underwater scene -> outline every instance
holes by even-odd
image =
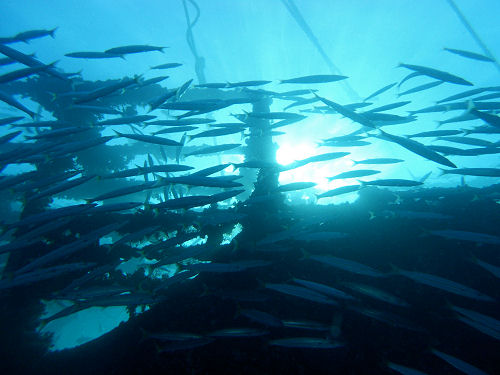
[[[493,0],[351,0],[237,0],[65,1],[1,0],[0,5],[0,330],[0,370],[5,374],[500,374],[500,63],[500,2]]]

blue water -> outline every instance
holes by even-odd
[[[276,161],[282,166],[320,153],[347,151],[348,156],[279,173],[279,183],[314,182],[316,187],[283,194],[284,205],[242,206],[242,202],[259,186],[255,173],[241,172],[230,166],[216,176],[243,174],[244,197],[234,198],[204,211],[199,208],[156,217],[147,204],[120,216],[92,215],[76,221],[28,249],[30,256],[2,255],[3,281],[9,280],[17,268],[53,249],[114,220],[127,220],[128,228],[102,236],[97,245],[103,265],[114,256],[122,265],[103,277],[101,283],[126,285],[134,293],[176,273],[192,261],[230,262],[245,257],[255,258],[263,237],[286,233],[285,240],[265,254],[274,261],[272,271],[234,277],[227,275],[203,278],[192,290],[180,291],[158,307],[92,307],[42,326],[40,318],[56,312],[68,305],[52,298],[73,280],[71,275],[57,284],[30,284],[31,289],[15,288],[0,296],[17,308],[27,302],[37,307],[13,319],[15,308],[7,307],[1,316],[20,327],[30,322],[23,334],[36,334],[35,353],[78,347],[100,337],[104,340],[84,353],[105,353],[102,368],[95,364],[94,371],[115,367],[110,363],[120,357],[114,336],[105,336],[109,331],[122,333],[120,322],[130,323],[133,340],[124,333],[128,371],[135,372],[131,359],[141,329],[151,329],[155,320],[137,323],[145,311],[156,319],[163,314],[176,324],[167,329],[201,333],[241,325],[240,307],[266,310],[282,319],[295,318],[286,313],[297,311],[297,318],[317,320],[330,325],[330,331],[321,335],[340,341],[348,349],[338,354],[338,373],[384,373],[387,360],[435,373],[450,369],[429,355],[428,348],[435,346],[492,372],[499,369],[493,358],[499,342],[457,322],[445,305],[461,303],[409,283],[374,281],[325,270],[307,259],[310,253],[331,254],[365,263],[389,274],[392,266],[436,274],[486,292],[497,300],[490,306],[469,301],[467,308],[498,318],[498,279],[470,262],[475,256],[492,265],[500,264],[497,242],[435,238],[429,230],[453,230],[487,234],[498,237],[498,178],[441,174],[440,168],[449,169],[392,143],[377,138],[377,129],[363,129],[371,145],[359,147],[320,147],[322,139],[345,135],[360,129],[360,125],[340,115],[300,112],[323,104],[319,102],[291,109],[308,116],[303,121],[277,129],[286,133],[274,137]],[[473,88],[500,85],[499,64],[462,57],[442,49],[453,48],[500,58],[499,1],[431,0],[414,1],[242,0],[198,0],[199,16],[192,30],[198,58],[203,60],[205,82],[273,81],[257,88],[277,92],[299,89],[314,89],[322,97],[344,105],[359,102],[378,89],[401,80],[412,71],[397,65],[403,63],[435,68],[472,81],[474,87],[445,83],[433,88],[398,98],[398,93],[433,80],[428,77],[416,77],[373,98],[371,108],[403,100],[411,100],[411,104],[387,112],[404,117],[411,111],[434,105],[440,99]],[[61,72],[79,72],[81,80],[92,83],[138,76],[143,80],[169,74],[155,89],[175,89],[193,78],[193,85],[201,83],[187,38],[186,8],[192,22],[198,14],[191,0],[137,1],[55,1],[3,0],[0,6],[0,37],[9,37],[26,30],[58,28],[53,36],[8,45],[47,64],[54,62]],[[377,304],[329,312],[304,300],[272,303],[210,300],[227,287],[264,289],[263,283],[289,282],[293,276],[340,287],[346,282],[363,282],[408,299],[412,308],[400,314],[424,327],[413,342],[396,322],[390,329],[367,319],[368,309],[363,311],[365,320],[352,313]],[[273,351],[268,339],[234,349],[230,340],[211,350],[179,351],[180,360],[172,368],[194,373],[256,373],[266,367],[271,374],[285,371],[329,373],[328,356],[311,350]],[[11,224],[36,212],[83,203],[94,196],[101,182],[92,181],[87,194],[86,185],[32,206],[27,196],[4,190],[2,223]],[[142,247],[191,232],[200,236],[182,243],[185,248],[203,244],[228,246],[232,249],[221,257],[195,256],[175,262],[154,273],[151,264],[166,254],[145,255],[139,251]],[[381,173],[358,180],[395,179],[418,180],[427,175],[422,190],[405,188],[369,190],[318,200],[317,195],[342,186],[357,184],[357,179],[327,180],[331,176],[354,169],[376,169]],[[74,157],[75,165],[87,173],[142,166],[151,153],[156,164],[162,163],[158,145],[145,145],[128,162],[114,165],[105,153]],[[400,136],[437,129],[438,122],[467,112],[463,110],[417,114],[417,121],[383,127],[384,131]],[[164,54],[157,51],[126,55],[123,59],[75,59],[64,54],[81,51],[104,51],[114,47],[134,44],[166,47]],[[241,163],[246,159],[244,152],[180,158],[196,170],[223,163]],[[445,156],[460,168],[500,168],[498,153],[478,156]],[[316,74],[338,74],[350,77],[344,81],[315,84],[279,84],[280,80]],[[200,115],[221,122],[235,122],[233,115],[256,110],[248,102]],[[115,255],[107,246],[122,236],[159,224],[161,229],[129,243]],[[347,232],[349,240],[291,242],[312,229],[317,232]],[[56,114],[17,91],[13,97],[46,120],[56,120]],[[188,147],[244,142],[241,133],[191,141]],[[328,64],[285,5],[293,3],[333,66]],[[235,218],[219,226],[210,224],[209,210],[244,213],[248,218]],[[36,169],[38,164],[24,162],[7,165],[0,176],[10,176]],[[137,343],[138,368],[156,351],[150,340]],[[402,164],[352,166],[354,161],[371,158],[401,158]],[[487,127],[480,119],[443,125],[439,130]],[[133,199],[154,204],[173,196],[156,190],[154,195],[135,194]],[[477,147],[427,138],[416,138],[421,144],[449,146],[465,149]],[[63,370],[77,355],[62,351],[61,357],[50,357]],[[213,194],[221,190],[179,188],[182,196]],[[25,114],[0,101],[0,118]],[[450,5],[455,3],[483,44],[479,44]],[[274,98],[268,109],[279,113],[291,102]],[[161,370],[173,357],[158,355],[150,367]],[[230,366],[209,358],[218,350],[227,351]],[[473,138],[500,143],[500,134],[471,134]],[[155,110],[156,119],[171,119],[183,112]],[[23,144],[36,130],[28,129],[9,145]],[[177,69],[155,70],[150,67],[169,62],[182,63]],[[122,138],[110,141],[107,146],[136,145],[133,141]],[[2,231],[2,244],[14,243],[18,235]],[[127,128],[121,126],[104,128],[100,136],[112,135]],[[21,63],[0,67],[0,75],[20,69]],[[147,104],[131,107],[138,115],[149,114]],[[205,94],[191,86],[185,96]],[[2,126],[0,136],[10,133],[15,126]],[[39,333],[53,333],[42,345]],[[0,90],[15,91],[10,84],[0,84]],[[251,359],[253,355],[263,356],[260,366]],[[182,132],[167,137],[180,142]],[[403,312],[386,306],[385,313]],[[11,336],[26,339],[12,328]],[[203,124],[196,132],[212,129]],[[289,249],[284,257],[279,246]],[[50,84],[43,92],[53,93]],[[75,79],[73,89],[83,82]],[[146,133],[153,128],[138,127]],[[101,120],[117,117],[107,114]],[[176,162],[169,152],[169,163]],[[140,264],[123,271],[129,264]],[[134,180],[144,182],[142,174]],[[233,91],[237,97],[245,91]]]

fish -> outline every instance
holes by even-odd
[[[469,145],[488,147],[492,146],[495,143],[485,140],[471,137],[461,136],[440,136],[436,139],[445,141],[452,142]]]
[[[22,32],[21,32],[10,38],[11,42],[17,42],[21,41],[27,43],[29,42],[29,40],[40,38],[47,36],[49,36],[53,38],[55,38],[54,34],[58,27],[54,27],[56,28],[46,30],[42,29],[30,30]]]
[[[462,78],[449,73],[432,68],[423,66],[415,65],[400,63],[397,67],[403,67],[408,69],[413,70],[422,74],[438,80],[456,84],[469,86],[473,86],[472,83]]]
[[[71,111],[76,110],[89,111],[96,112],[102,114],[117,114],[122,115],[122,112],[110,107],[99,106],[93,105],[74,104],[64,108],[66,109],[64,110]]]
[[[12,59],[30,67],[34,67],[47,66],[35,58],[31,55],[27,55],[21,52],[11,48],[3,44],[0,44],[0,53],[4,54]],[[47,67],[44,71],[48,74],[64,81],[67,81],[68,77],[59,72],[52,67]]]
[[[179,67],[183,65],[184,64],[178,63],[165,63],[163,64],[157,65],[150,68],[151,69],[169,69]]]
[[[157,76],[159,77],[155,77],[145,80],[141,79],[140,78],[138,83],[131,86],[131,87],[136,88],[140,88],[155,84],[163,81],[164,80],[169,78],[169,76]]]
[[[285,111],[291,108],[292,108],[303,105],[315,103],[316,102],[320,100],[317,98],[311,98],[305,99],[301,98],[301,99],[289,105],[284,108]]]
[[[482,375],[487,375],[487,373],[472,365],[466,362],[455,357],[440,351],[436,349],[431,349],[432,353],[445,361],[460,371],[467,374]]]
[[[273,263],[269,261],[252,260],[250,261],[239,261],[228,263],[217,263],[213,262],[207,263],[198,263],[187,265],[186,268],[191,271],[195,272],[226,273],[241,272],[252,268],[269,266]]]
[[[194,139],[200,138],[215,137],[219,136],[235,134],[243,131],[245,129],[239,128],[233,128],[235,129],[227,128],[217,128],[219,129],[214,129],[205,131],[191,135],[187,136],[187,140],[188,142]]]
[[[165,138],[151,135],[133,134],[129,134],[121,133],[115,130],[113,131],[120,137],[122,137],[134,140],[141,142],[156,144],[162,145],[165,146],[179,146],[182,144],[178,142],[167,138]]]
[[[217,89],[226,88],[228,84],[229,83],[225,82],[223,83],[209,83],[199,84],[195,85],[195,87],[206,88],[210,88]]]
[[[363,264],[345,259],[332,256],[328,255],[310,255],[308,258],[327,265],[347,271],[353,273],[373,277],[384,277],[387,276],[383,273],[370,267]]]
[[[143,174],[156,173],[170,173],[174,172],[187,171],[193,169],[193,167],[185,165],[175,164],[163,164],[159,165],[155,165],[148,167],[138,167],[115,172],[107,174],[102,175],[98,176],[103,179],[120,178],[136,176]]]
[[[31,75],[39,73],[44,71],[55,65],[55,62],[50,64],[32,67],[25,68],[14,71],[4,74],[0,76],[0,84],[4,84],[13,81],[31,76]]]
[[[267,289],[273,290],[281,293],[304,299],[323,304],[336,306],[338,303],[330,299],[323,294],[311,290],[303,287],[299,287],[294,285],[289,284],[269,283],[265,283],[264,286]]]
[[[392,135],[379,129],[380,134],[381,132],[381,137],[390,141],[396,143],[410,151],[427,159],[446,166],[454,168],[457,168],[457,166],[449,160],[443,156],[437,153],[428,147],[422,144],[411,139],[406,138],[398,136]]]
[[[495,62],[496,60],[492,57],[473,52],[458,49],[448,48],[445,47],[444,50],[460,56],[480,61],[491,62]]]
[[[40,132],[39,134],[31,136],[25,136],[26,139],[45,139],[58,138],[76,134],[90,130],[90,128],[80,127],[72,127],[68,128],[62,128],[51,130]]]
[[[0,145],[7,143],[18,136],[23,132],[21,131],[16,131],[0,136]]]
[[[407,90],[403,92],[399,93],[398,92],[398,97],[409,94],[426,90],[440,85],[445,82],[443,81],[436,81],[424,84],[423,84]]]
[[[280,84],[289,83],[305,84],[324,83],[333,82],[343,80],[348,78],[347,76],[337,75],[310,75],[308,76],[304,76],[290,79],[280,80]]]
[[[116,47],[109,49],[105,50],[104,52],[109,54],[122,55],[145,52],[154,51],[164,52],[163,50],[169,47],[164,47],[144,45],[128,45],[126,46]]]
[[[437,122],[439,126],[450,123],[459,122],[470,121],[475,120],[478,118],[477,117],[467,112],[461,115],[452,117],[445,120],[439,121]],[[467,135],[468,135],[467,130],[463,130],[461,131]]]
[[[359,185],[352,185],[342,186],[338,188],[333,189],[320,194],[317,194],[316,197],[318,199],[329,197],[331,197],[343,194],[350,193],[358,191],[361,187],[361,185],[357,184]]]
[[[266,326],[273,327],[282,328],[283,324],[281,320],[270,314],[266,312],[254,309],[242,309],[238,311],[242,315],[255,322],[262,324]]]
[[[267,335],[269,332],[265,330],[253,328],[226,328],[220,330],[214,331],[207,334],[207,336],[221,338],[230,337],[228,338],[245,337],[255,337]]]
[[[386,366],[393,370],[398,372],[403,375],[427,375],[427,373],[405,366],[392,362],[388,362]]]
[[[498,332],[497,336],[500,340],[500,321],[496,319],[478,312],[468,309],[463,308],[455,305],[450,305],[450,308],[454,311],[466,317],[471,320],[488,328],[492,331]]]
[[[350,119],[355,122],[367,127],[373,128],[377,127],[373,123],[361,114],[357,113],[354,111],[346,107],[334,102],[324,98],[320,97],[314,93],[315,96],[319,98],[322,102],[335,111]]]
[[[445,102],[461,99],[481,93],[488,91],[488,88],[476,88],[474,89],[466,90],[466,91],[456,94],[447,97],[439,100],[435,103],[439,104]]]
[[[309,330],[316,331],[329,331],[330,327],[322,323],[319,323],[314,321],[302,320],[283,320],[283,325],[288,328],[292,328]]]
[[[190,79],[180,86],[176,91],[176,96],[177,102],[181,97],[187,90],[191,84],[193,80],[194,79]]]
[[[132,185],[116,189],[106,193],[101,194],[94,198],[88,199],[87,200],[88,203],[91,203],[104,200],[123,196],[151,189],[157,186],[156,182],[150,181],[152,182],[146,182]]]
[[[389,110],[398,108],[406,105],[412,102],[410,101],[399,101],[401,102],[397,102],[381,106],[380,106],[364,112],[362,113],[368,113],[381,112]]]
[[[199,129],[197,128],[199,127],[189,126],[179,126],[175,127],[167,128],[151,133],[154,135],[164,134],[168,134],[182,132],[186,132]]]
[[[232,188],[244,186],[241,183],[235,182],[221,177],[225,177],[227,176],[217,177],[210,177],[195,175],[186,175],[188,176],[172,177],[165,177],[161,178],[162,184],[182,184],[194,186],[215,187],[228,188]]]
[[[97,176],[92,174],[90,175],[84,176],[72,180],[68,180],[50,187],[44,190],[40,190],[40,191],[33,195],[28,195],[27,200],[31,201],[45,197],[54,195],[80,185],[86,182],[91,180]]]
[[[368,96],[363,100],[365,102],[387,91],[393,87],[398,83],[396,82],[395,82],[385,86],[380,89],[377,90]]]
[[[0,92],[0,101],[2,101],[9,105],[14,107],[24,112],[34,119],[35,117],[35,113],[27,108],[12,97],[5,93],[1,91]]]
[[[295,161],[289,164],[282,167],[281,170],[284,171],[297,168],[311,163],[327,161],[339,158],[341,158],[350,154],[350,152],[333,152],[331,153],[325,153],[317,155],[312,156],[307,158]]]
[[[293,191],[307,189],[315,186],[318,184],[311,182],[294,182],[292,183],[286,184],[278,186],[278,187],[273,191],[282,193],[283,192]]]
[[[478,108],[480,103],[474,103],[473,108],[469,108],[468,112],[478,118],[486,122],[487,124],[495,127],[500,128],[500,117],[496,115],[492,114],[491,114],[477,110],[476,108]]]
[[[297,241],[307,241],[305,242],[314,241],[332,241],[330,240],[345,238],[349,236],[347,233],[327,231],[321,231],[317,232],[300,232],[293,234],[293,238]]]
[[[497,93],[492,93],[479,96],[474,98],[474,101],[487,100],[500,98],[500,93],[496,92]]]
[[[500,153],[500,149],[497,147],[484,147],[464,149],[460,148],[450,147],[444,146],[432,145],[427,147],[430,149],[447,155],[475,156]]]
[[[151,121],[144,124],[146,125],[150,125],[171,126],[181,126],[198,125],[212,123],[216,121],[216,120],[211,119],[197,118],[187,118],[189,119],[167,120],[161,120]]]
[[[398,89],[400,88],[402,84],[412,78],[423,75],[424,74],[417,71],[416,71],[409,74],[400,81],[398,85]]]
[[[43,266],[48,265],[58,260],[90,246],[101,237],[119,228],[125,223],[115,222],[86,234],[75,240],[59,247],[39,257],[22,267],[16,270],[14,274],[15,276],[19,276],[37,269],[39,269]]]
[[[261,80],[255,80],[251,81],[245,81],[232,83],[228,82],[226,86],[226,88],[235,88],[239,87],[256,86],[260,86],[268,84],[272,82],[273,81]]]
[[[366,159],[358,161],[352,160],[354,164],[354,165],[361,164],[394,164],[404,162],[404,160],[403,159],[391,158],[374,158],[370,159]]]
[[[150,115],[138,115],[134,116],[126,116],[102,121],[94,123],[94,126],[99,126],[118,125],[134,123],[142,123],[156,118],[156,116]]]
[[[261,119],[274,120],[278,119],[279,120],[301,120],[306,118],[306,116],[290,112],[249,112],[251,113],[247,113],[247,116]]]
[[[161,106],[169,99],[175,96],[177,92],[177,90],[169,90],[164,94],[159,96],[152,100],[149,104],[150,107],[149,112],[150,112],[156,109]]]
[[[359,182],[363,185],[361,186],[375,186],[396,187],[410,187],[419,186],[423,184],[423,182],[422,181],[418,181],[402,179],[380,179],[378,180],[371,181],[367,182],[361,181]]]
[[[367,146],[371,144],[370,142],[362,141],[333,141],[325,142],[327,141],[324,142],[319,144],[320,146],[333,147],[354,147]]]
[[[472,260],[473,262],[489,272],[493,275],[498,278],[500,278],[500,267],[494,265],[483,261],[474,257]]]
[[[482,243],[487,243],[496,245],[500,244],[500,237],[493,235],[481,233],[466,231],[454,230],[450,230],[438,230],[430,231],[431,234],[439,236],[450,239],[465,241],[477,242]]]
[[[355,298],[341,290],[332,287],[327,285],[307,280],[297,278],[293,278],[292,281],[302,286],[316,291],[323,294],[336,298],[347,300],[355,300]]]
[[[80,97],[73,100],[74,104],[80,104],[92,101],[99,98],[109,95],[119,90],[125,89],[126,87],[130,86],[139,82],[139,77],[132,78],[127,78],[123,79],[118,82],[96,89]]]
[[[241,146],[241,144],[222,144],[220,145],[203,147],[187,153],[183,153],[185,157],[197,155],[205,155],[210,154],[217,153],[234,149]]]
[[[69,263],[36,270],[18,275],[9,279],[0,280],[0,290],[11,289],[15,287],[24,286],[37,283],[44,280],[53,279],[65,274],[72,274],[95,266],[95,263],[86,263],[81,262],[77,263]]]
[[[290,338],[277,339],[269,341],[269,345],[276,346],[291,348],[297,348],[320,349],[334,349],[339,348],[344,346],[344,344],[332,341],[328,339],[315,337],[292,337]]]
[[[411,307],[408,303],[400,298],[386,292],[377,288],[373,287],[369,285],[356,283],[342,283],[348,288],[365,295],[376,299],[396,306],[405,307]]]
[[[351,171],[343,172],[334,176],[326,178],[330,181],[338,179],[343,179],[352,178],[363,177],[372,175],[380,173],[380,171],[376,170],[353,170]]]
[[[221,171],[225,169],[231,165],[232,164],[227,163],[205,168],[201,170],[191,173],[191,176],[208,176]]]
[[[221,109],[232,104],[224,100],[218,99],[209,99],[207,100],[178,101],[165,103],[158,106],[158,108],[172,110],[182,110],[203,111],[209,112],[214,110]],[[174,96],[178,90],[173,90]]]
[[[276,163],[262,160],[250,160],[240,163],[235,163],[231,164],[233,165],[235,169],[244,168],[266,169],[271,169],[282,170],[282,167]]]
[[[96,205],[91,203],[92,204],[80,204],[67,206],[55,209],[49,209],[37,214],[32,214],[22,219],[5,226],[9,229],[23,227],[27,227],[41,225],[45,223],[70,216],[75,217],[82,215]]]
[[[119,54],[114,54],[110,53],[102,52],[84,51],[86,52],[74,52],[65,54],[64,56],[72,58],[94,59],[98,59],[117,58],[124,58],[123,55]]]
[[[447,170],[441,169],[441,174],[453,174],[473,176],[488,177],[500,177],[500,169],[498,168],[456,168],[458,169],[451,170]]]
[[[451,280],[438,276],[421,272],[409,271],[398,268],[394,271],[394,275],[400,275],[408,278],[418,283],[422,284],[454,294],[475,300],[487,302],[495,302],[495,299],[476,290]]]
[[[431,131],[428,131],[416,133],[414,134],[406,135],[407,138],[429,137],[435,137],[448,136],[457,135],[463,133],[461,130],[435,130]]]
[[[24,119],[24,117],[18,116],[12,116],[14,117],[1,118],[0,121],[0,126],[3,125],[7,125],[12,124],[16,122]]]

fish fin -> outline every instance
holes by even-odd
[[[376,216],[374,212],[372,211],[370,211],[368,212],[370,216],[369,219],[370,220],[372,220],[376,218]]]

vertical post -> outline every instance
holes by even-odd
[[[249,116],[247,121],[250,126],[250,136],[246,139],[245,160],[249,161],[257,160],[270,163],[276,163],[276,153],[278,146],[273,142],[272,137],[269,133],[270,124],[270,120]],[[252,195],[255,196],[268,194],[278,186],[278,182],[279,172],[268,168],[262,168],[257,172],[252,169],[246,169],[244,173],[244,181],[252,184],[255,180],[255,189]],[[269,96],[259,96],[260,100],[253,103],[252,113],[269,113],[272,100]]]

